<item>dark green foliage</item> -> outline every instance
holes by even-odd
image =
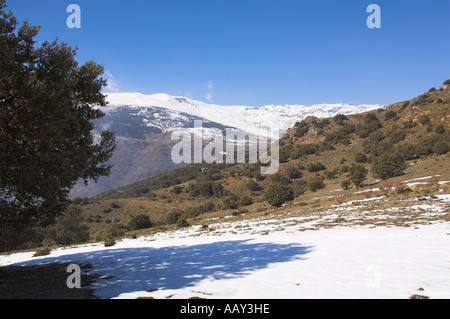
[[[348,190],[350,188],[351,182],[349,179],[346,179],[342,181],[341,184],[341,185],[344,190]]]
[[[342,114],[338,114],[334,116],[333,119],[334,120],[336,124],[343,126],[345,123],[343,122],[349,119],[344,115]]]
[[[402,155],[397,152],[395,153],[390,152],[386,152],[377,158],[375,158],[372,164],[372,171],[376,177],[380,178],[384,180],[397,176],[402,175],[405,169],[406,169],[406,165],[405,160]]]
[[[273,206],[278,207],[279,207],[283,204],[294,199],[294,193],[292,187],[286,185],[278,184],[274,184],[266,191],[265,196],[266,201]]]
[[[270,181],[275,184],[277,183],[278,184],[287,185],[291,183],[291,180],[285,175],[281,173],[277,173],[270,176]]]
[[[292,188],[294,192],[294,196],[300,196],[304,194],[307,189],[307,182],[303,179],[298,179],[300,180],[295,180],[292,184]]]
[[[362,165],[358,164],[354,164],[350,167],[349,172],[349,178],[351,182],[352,182],[358,187],[362,186],[363,182],[366,178],[368,173],[368,170]]]
[[[175,185],[170,191],[170,193],[179,194],[181,193],[183,188],[180,186],[179,185]]]
[[[419,123],[422,125],[428,124],[430,121],[430,117],[427,115],[420,115],[418,119]]]
[[[310,126],[309,125],[306,121],[300,121],[302,122],[297,122],[294,127],[295,129],[294,137],[299,137],[299,138],[304,136],[309,130]]]
[[[291,179],[295,179],[302,178],[303,176],[303,175],[297,168],[293,167],[289,167],[286,171],[287,176]]]
[[[436,126],[435,129],[435,133],[440,134],[444,134],[446,130],[445,131],[445,127],[441,124],[440,124]]]
[[[356,129],[356,134],[358,134],[361,138],[365,138],[369,136],[372,133],[376,131],[382,127],[381,123],[378,119],[375,113],[367,113],[365,117],[363,123],[358,125]]]
[[[128,226],[130,230],[136,230],[148,228],[152,227],[153,225],[148,216],[144,214],[138,214],[140,215],[133,216],[128,223]]]
[[[325,173],[324,171],[324,175],[326,179],[336,179],[339,173],[339,168],[334,168],[336,169],[326,171]]]
[[[318,154],[319,146],[318,144],[303,144],[301,145],[297,145],[293,148],[291,149],[289,153],[289,157],[293,159],[297,159],[304,155]]]
[[[89,240],[89,235],[88,228],[84,221],[81,208],[77,206],[70,206],[61,216],[57,217],[55,223],[48,228],[45,233],[45,238],[53,241],[59,245],[65,245],[78,244],[86,242]]]
[[[247,184],[246,185],[246,186],[249,190],[253,192],[253,191],[257,191],[262,189],[261,188],[259,184],[252,179],[250,180],[249,180]]]
[[[241,198],[239,202],[240,206],[247,206],[253,204],[253,198],[248,196],[245,196]]]
[[[125,226],[121,224],[114,224],[110,226],[109,226],[103,230],[99,236],[98,240],[101,240],[105,242],[105,246],[111,246],[115,244],[115,240],[119,238],[124,236],[127,230]]]
[[[366,163],[368,160],[367,156],[363,153],[359,152],[355,155],[355,161],[358,163]]]
[[[101,92],[106,83],[102,77],[103,67],[90,60],[80,67],[75,59],[76,51],[65,44],[44,42],[39,47],[35,47],[39,27],[30,26],[26,21],[19,27],[13,15],[5,11],[5,2],[1,0],[0,7],[0,228],[9,227],[19,232],[27,224],[35,226],[52,224],[57,216],[67,208],[70,202],[68,198],[70,190],[80,178],[86,183],[91,179],[96,181],[102,176],[109,175],[111,167],[105,163],[109,160],[115,148],[114,133],[110,131],[102,132],[100,143],[94,144],[93,127],[92,121],[105,116],[101,111],[91,106],[106,106],[105,96]]]
[[[240,202],[240,198],[236,195],[232,195],[222,200],[223,204],[223,209],[235,209],[239,208]]]
[[[323,120],[319,120],[314,123],[314,127],[321,129],[323,129],[329,125],[330,123],[331,122],[327,119],[321,119]]]
[[[440,140],[435,143],[432,149],[433,153],[438,154],[440,155],[445,154],[450,151],[450,144],[444,141],[442,141]]]
[[[213,196],[220,197],[224,195],[224,191],[223,186],[218,182],[204,181],[200,181],[196,183],[191,183],[186,187],[186,191],[190,194],[189,195],[194,197],[198,196],[211,197]]]
[[[306,169],[310,172],[316,172],[324,170],[327,170],[326,166],[320,162],[315,162],[317,163],[308,163],[306,167]]]
[[[450,85],[450,79],[448,80],[447,80],[442,84],[446,85]]]
[[[343,124],[343,127],[333,131],[325,136],[325,142],[331,143],[332,144],[336,144],[340,142],[342,142],[348,139],[349,139],[350,134],[354,133],[356,130],[355,126],[352,124]]]
[[[393,111],[394,110],[390,110],[386,112],[385,115],[385,120],[389,120],[397,116],[397,112]]]
[[[170,225],[170,224],[174,224],[177,223],[178,219],[181,217],[181,213],[176,211],[169,213],[166,218],[166,223]]]
[[[323,179],[317,176],[313,176],[315,177],[311,177],[307,182],[307,187],[310,191],[314,192],[325,187],[325,184],[323,183]]]
[[[404,121],[404,124],[403,125],[405,129],[408,129],[413,128],[417,125],[411,118],[410,120]]]

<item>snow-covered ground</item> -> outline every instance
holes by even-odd
[[[412,200],[389,209],[383,209],[382,197],[364,202],[331,206],[319,212],[303,215],[300,209],[282,215],[262,216],[249,219],[211,222],[208,228],[197,225],[170,232],[158,233],[151,236],[122,240],[112,247],[104,247],[101,243],[54,250],[47,256],[33,258],[31,252],[0,256],[0,266],[15,264],[24,265],[53,262],[66,262],[78,264],[91,264],[94,268],[89,272],[105,276],[96,281],[94,288],[97,296],[105,298],[132,298],[143,297],[166,298],[189,298],[193,297],[235,299],[281,298],[286,299],[311,298],[408,298],[415,293],[433,298],[450,298],[450,223],[448,217],[450,201],[449,193],[428,198],[425,202]],[[403,226],[399,227],[386,221],[400,218]],[[333,221],[340,222],[331,228]]]

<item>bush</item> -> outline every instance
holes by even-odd
[[[261,189],[260,185],[252,179],[246,184],[246,186],[249,190],[253,192],[253,191],[257,191]]]
[[[440,155],[445,154],[450,150],[450,149],[449,145],[446,142],[442,141],[437,141],[434,145],[432,150],[434,154],[435,153]]]
[[[253,204],[253,198],[252,198],[248,196],[245,196],[240,199],[239,204],[242,206],[247,206]]]
[[[389,120],[397,116],[397,112],[393,111],[394,110],[390,110],[386,112],[385,115],[385,120]]]
[[[170,225],[170,224],[174,224],[177,223],[177,222],[181,216],[181,213],[179,212],[174,212],[176,211],[169,213],[166,218],[166,223]]]
[[[348,120],[348,119],[345,115],[341,114],[338,114],[334,116],[333,119],[334,120],[336,124],[343,126],[344,125],[344,121]]]
[[[367,156],[363,153],[359,152],[355,155],[355,161],[358,163],[366,163],[368,160]]]
[[[307,182],[303,179],[293,181],[292,188],[294,192],[294,196],[300,196],[304,194],[307,188]]]
[[[445,131],[445,127],[441,124],[440,124],[436,126],[435,129],[435,133],[440,134],[444,134],[446,130]]]
[[[368,170],[362,165],[358,164],[354,164],[350,167],[349,174],[350,172],[349,180],[355,184],[355,186],[360,187],[365,179],[368,173]]]
[[[286,171],[287,175],[290,179],[295,179],[302,178],[303,176],[303,175],[297,168],[293,167],[289,167]]]
[[[185,219],[181,218],[177,221],[176,225],[179,227],[189,227],[190,225]]]
[[[71,206],[60,216],[56,220],[55,224],[48,227],[45,238],[54,242],[59,245],[67,245],[83,243],[89,240],[89,233],[87,225],[85,224],[82,209],[78,206]]]
[[[291,180],[286,176],[280,173],[277,173],[270,176],[270,179],[272,183],[277,184],[287,185],[291,183]]]
[[[346,179],[342,181],[341,184],[341,185],[344,190],[348,190],[351,184],[351,181],[348,179]]]
[[[403,174],[405,169],[406,169],[406,165],[405,160],[402,155],[396,152],[395,153],[387,152],[382,155],[374,160],[372,164],[372,170],[376,177],[380,178],[384,180],[390,178],[401,175]]]
[[[237,195],[233,195],[223,199],[223,209],[235,209],[239,208],[239,205],[240,199]]]
[[[450,85],[450,79],[448,80],[447,80],[442,84],[446,85]]]
[[[294,194],[293,190],[290,186],[279,184],[274,184],[266,191],[265,198],[267,202],[273,206],[278,207],[279,207],[286,202],[294,199]]]
[[[430,122],[430,117],[427,115],[420,115],[418,119],[419,123],[422,125],[424,125]]]
[[[148,228],[152,227],[153,225],[150,220],[148,216],[144,214],[138,214],[140,215],[133,216],[128,223],[128,226],[130,230],[136,230]]]
[[[319,176],[314,176],[307,181],[307,187],[310,191],[314,192],[325,187],[325,185],[323,182],[322,178],[318,177]]]
[[[105,246],[111,246],[115,244],[115,240],[118,238],[122,237],[125,235],[126,229],[124,225],[118,224],[114,224],[104,229],[101,233],[99,237],[99,239],[105,242]]]
[[[316,172],[324,170],[327,170],[326,166],[324,165],[320,162],[315,162],[317,163],[308,163],[306,167],[306,169],[310,172]]]

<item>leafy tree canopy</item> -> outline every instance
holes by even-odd
[[[100,77],[105,69],[91,60],[80,67],[75,59],[76,50],[63,43],[53,42],[45,42],[38,46],[34,40],[40,28],[25,21],[19,28],[16,18],[6,7],[4,0],[0,0],[0,229],[11,227],[18,229],[20,225],[30,224],[39,225],[52,223],[55,217],[67,207],[69,191],[80,178],[86,183],[91,179],[96,181],[102,176],[109,175],[111,167],[106,164],[115,149],[114,132],[104,131],[98,140],[94,141],[92,121],[105,115],[96,106],[105,106],[106,102],[101,90],[107,81]]]

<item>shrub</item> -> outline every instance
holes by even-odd
[[[397,112],[393,111],[394,110],[390,110],[386,112],[385,115],[385,120],[389,120],[397,116]]]
[[[321,162],[318,162],[314,163],[308,163],[306,167],[306,169],[310,172],[319,172],[317,171],[327,170],[327,168]]]
[[[307,187],[310,191],[314,192],[325,187],[325,185],[323,182],[322,178],[318,177],[319,176],[314,176],[307,181]]]
[[[450,79],[448,80],[447,80],[442,84],[446,85],[450,85]]]
[[[270,179],[272,183],[277,184],[287,185],[291,183],[291,180],[286,176],[280,173],[276,173],[276,174],[271,175]]]
[[[245,196],[240,199],[239,204],[242,206],[247,206],[253,204],[253,198],[252,198],[248,196]]]
[[[239,208],[239,203],[240,199],[237,195],[233,195],[223,199],[223,208],[226,209],[235,209]]]
[[[434,154],[435,153],[440,155],[445,154],[450,150],[450,149],[449,145],[446,142],[442,141],[437,141],[434,145],[432,150]]]
[[[382,155],[374,160],[372,164],[372,170],[375,176],[384,180],[390,178],[397,176],[402,175],[406,167],[405,160],[402,155],[396,152],[395,153],[387,152]]]
[[[104,241],[106,247],[107,246],[111,246],[115,244],[115,240],[125,235],[126,229],[124,225],[118,224],[114,224],[104,229],[101,233],[99,237],[100,240]]]
[[[418,119],[419,123],[422,125],[424,125],[430,122],[430,118],[429,116],[424,114],[425,115],[420,115]]]
[[[303,175],[297,168],[293,167],[289,167],[286,171],[287,175],[290,179],[295,179],[302,178],[303,176]]]
[[[336,124],[343,126],[344,125],[344,121],[348,120],[348,119],[345,115],[341,114],[338,114],[334,116],[333,119],[334,120]]]
[[[436,126],[435,129],[435,133],[440,134],[444,134],[446,130],[445,131],[445,127],[441,124],[440,124]]]
[[[368,161],[367,157],[364,153],[358,152],[355,156],[355,161],[358,163],[366,163]]]
[[[294,196],[300,196],[304,194],[307,188],[307,182],[303,179],[293,181],[292,188],[294,192]]]
[[[348,190],[351,184],[351,181],[348,179],[346,179],[342,181],[341,184],[341,185],[344,190]]]
[[[56,220],[55,224],[52,225],[47,229],[45,238],[48,240],[51,240],[60,245],[66,245],[77,244],[85,242],[89,240],[89,233],[87,225],[85,224],[82,209],[78,206],[71,206],[60,216]]]
[[[360,187],[365,179],[368,173],[368,170],[362,165],[358,164],[354,164],[350,167],[349,174],[350,172],[350,176],[349,179],[356,185],[354,186]]]
[[[148,216],[144,214],[138,214],[140,215],[133,216],[128,223],[128,226],[130,230],[136,230],[148,228],[152,227],[153,225],[150,220]]]
[[[169,213],[166,218],[166,223],[170,225],[171,224],[175,224],[181,216],[181,213],[179,212],[174,211],[174,212]]]
[[[186,221],[186,219],[181,218],[177,221],[176,225],[179,227],[183,227],[181,228],[188,227],[191,225]]]
[[[260,185],[252,179],[251,180],[250,179],[246,185],[247,188],[251,191],[257,191],[261,189]]]
[[[309,130],[309,125],[307,122],[303,121],[301,122],[297,122],[294,127],[295,129],[294,137],[299,137],[299,138],[304,136]]]
[[[265,198],[267,202],[273,206],[278,207],[279,207],[286,202],[294,199],[294,194],[293,190],[290,186],[279,184],[274,184],[266,191]]]

